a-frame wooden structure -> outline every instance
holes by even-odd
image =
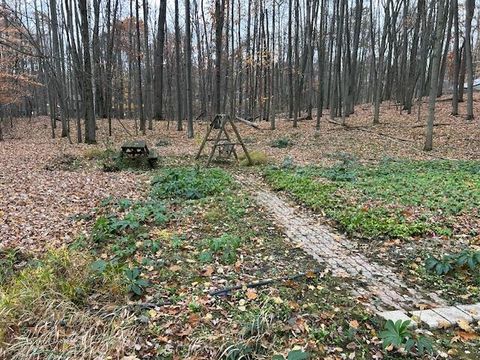
[[[229,157],[233,154],[236,160],[238,161],[238,156],[235,147],[237,145],[241,145],[249,164],[253,164],[249,153],[246,147],[234,122],[229,115],[223,114],[217,114],[209,125],[207,132],[202,142],[199,150],[195,158],[197,160],[199,159],[208,141],[209,142],[214,142],[206,165],[209,166],[217,150],[218,150],[220,154]],[[233,141],[227,131],[227,125],[229,124],[236,137],[236,141]],[[216,136],[210,139],[210,136],[213,130],[219,130]]]

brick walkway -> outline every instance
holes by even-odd
[[[452,312],[446,307],[446,302],[434,294],[424,292],[417,288],[412,288],[408,286],[395,274],[393,269],[371,261],[365,256],[355,249],[354,244],[343,236],[334,234],[330,229],[307,217],[305,213],[297,211],[277,195],[264,187],[261,181],[250,176],[238,176],[237,179],[251,190],[256,201],[272,216],[275,223],[284,228],[285,233],[289,240],[300,245],[303,249],[320,263],[325,264],[335,276],[355,279],[358,285],[352,292],[367,307],[380,316],[391,319],[409,319],[408,313],[426,323],[431,327],[444,326],[446,322],[453,325],[457,322],[456,318],[446,316],[437,312],[432,315],[427,311],[413,311],[419,309],[419,304],[423,304],[427,307],[443,309],[445,313]],[[467,320],[474,321],[473,317],[456,308]],[[429,315],[434,316],[437,326],[433,322],[429,322]]]

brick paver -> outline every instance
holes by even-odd
[[[428,293],[416,287],[408,287],[392,269],[384,265],[371,261],[364,255],[344,236],[335,234],[331,229],[319,223],[304,213],[291,206],[276,194],[265,188],[260,180],[252,177],[238,176],[237,179],[251,190],[258,204],[271,214],[275,223],[283,228],[285,234],[289,240],[297,244],[318,261],[328,267],[335,276],[356,279],[357,286],[351,289],[351,293],[355,296],[368,308],[378,315],[388,320],[411,320],[414,327],[419,322],[433,328],[456,326],[461,321],[471,322],[480,320],[480,304],[470,305],[461,305],[446,307],[446,302],[434,293]],[[427,306],[429,309],[421,310],[417,309]]]
[[[332,230],[310,218],[290,205],[276,194],[264,188],[261,182],[252,177],[239,177],[238,179],[252,190],[257,201],[273,218],[276,223],[284,228],[285,233],[289,240],[300,245],[303,249],[321,263],[327,266],[335,276],[353,278],[358,280],[358,287],[352,290],[353,294],[363,301],[368,300],[364,304],[378,314],[388,311],[396,310],[405,311],[417,310],[419,304],[427,304],[431,307],[441,307],[445,305],[444,301],[437,296],[433,296],[408,286],[399,278],[391,268],[371,261],[364,255],[355,249],[355,245],[342,235],[333,234]]]

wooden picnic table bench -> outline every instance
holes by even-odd
[[[124,143],[121,148],[122,148],[122,155],[132,155],[130,156],[144,155],[144,156],[149,154],[149,150],[145,141],[144,140],[141,140],[137,141],[133,141]]]
[[[154,167],[158,159],[157,153],[153,150],[149,150],[145,140],[139,140],[135,141],[128,142],[123,144],[121,148],[122,149],[121,154],[122,156],[127,155],[131,157],[135,157],[139,156],[146,157],[148,162],[151,167]]]

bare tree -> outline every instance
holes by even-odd
[[[438,90],[440,66],[442,50],[442,42],[445,26],[445,16],[444,18],[445,4],[446,0],[439,0],[437,3],[437,18],[433,52],[432,59],[430,79],[429,109],[429,111],[427,126],[426,139],[424,149],[426,151],[431,151],[433,147],[433,129],[435,117],[435,108]]]
[[[193,94],[192,89],[192,60],[191,37],[191,21],[190,4],[190,0],[185,0],[185,10],[186,32],[186,83],[187,87],[186,91],[187,99],[187,131],[189,139],[194,137],[193,118],[192,98]]]
[[[473,109],[473,65],[472,61],[471,38],[471,33],[472,29],[471,25],[475,7],[475,0],[466,0],[465,5],[466,16],[465,23],[465,61],[466,65],[467,87],[467,120],[471,120],[474,118]]]

